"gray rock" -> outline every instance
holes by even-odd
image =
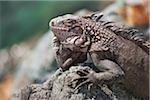
[[[72,81],[72,80],[80,77],[77,73],[77,71],[82,70],[93,71],[91,70],[94,70],[87,66],[73,66],[68,70],[64,72],[61,72],[61,70],[59,70],[51,76],[50,76],[48,80],[42,84],[35,84],[29,85],[22,89],[17,93],[16,92],[13,96],[13,100],[139,100],[130,94],[126,92],[123,87],[122,89],[120,84],[118,84],[112,85],[110,90],[105,84],[101,85],[95,85],[91,86],[90,90],[88,87],[89,84],[88,83],[79,87],[75,92],[75,89],[73,88],[77,87],[74,85],[81,83],[81,81],[70,82]]]

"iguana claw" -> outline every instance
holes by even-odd
[[[92,71],[93,72],[88,72],[85,70],[79,70],[81,71],[77,71],[77,74],[81,75],[80,76],[80,77],[75,79],[70,82],[73,83],[75,82],[73,81],[80,81],[81,79],[82,82],[77,85],[76,86],[74,90],[75,92],[78,88],[79,90],[79,86],[80,87],[83,85],[88,84],[88,88],[89,90],[90,88],[89,87],[91,87],[91,85],[96,84],[98,80],[97,80],[95,76],[96,72]],[[85,81],[83,81],[83,80],[84,80]]]

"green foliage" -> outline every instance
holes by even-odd
[[[52,18],[55,16],[61,15],[67,13],[72,13],[80,9],[87,8],[96,7],[98,4],[96,2],[86,1],[0,1],[0,7],[1,11],[0,16],[0,23],[1,21],[0,28],[0,48],[8,47],[15,43],[25,40],[29,38],[38,34],[41,34],[49,30],[48,24],[51,18]]]

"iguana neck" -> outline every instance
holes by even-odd
[[[118,50],[120,46],[119,46],[120,44],[118,40],[120,37],[121,36],[118,36],[115,34],[110,30],[102,26],[100,22],[89,22],[85,25],[87,25],[86,28],[86,33],[87,31],[86,35],[87,34],[90,36],[91,40],[91,45],[95,44],[99,44],[96,46],[100,46],[98,47],[94,47],[97,48],[98,50],[102,50],[105,51],[107,49],[108,52],[112,53],[116,52],[117,48]]]

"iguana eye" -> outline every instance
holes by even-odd
[[[70,24],[75,24],[76,22],[77,21],[72,19],[68,19],[64,22]]]
[[[79,34],[77,33],[82,34],[83,33],[83,29],[81,27],[77,26],[73,27],[68,31],[76,33]]]
[[[68,23],[72,23],[72,20],[71,19],[67,19],[66,22]]]
[[[63,22],[65,25],[66,25],[70,27],[71,26],[74,24],[73,21],[74,20],[68,19]]]

